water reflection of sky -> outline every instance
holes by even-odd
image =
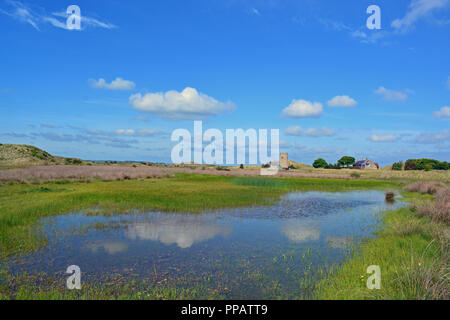
[[[313,260],[316,265],[338,262],[344,258],[346,248],[364,238],[372,235],[380,220],[380,212],[402,206],[400,201],[388,205],[384,200],[384,193],[379,191],[359,191],[342,193],[300,192],[288,194],[272,206],[228,209],[198,214],[153,212],[109,217],[87,216],[80,213],[60,216],[44,220],[48,246],[18,260],[13,259],[10,264],[12,272],[46,272],[51,274],[66,269],[68,265],[78,264],[85,274],[94,278],[110,271],[118,272],[129,270],[144,277],[156,266],[159,270],[175,277],[181,276],[196,278],[201,274],[213,275],[221,271],[221,279],[230,279],[252,268],[262,273],[273,273],[272,277],[280,277],[280,283],[291,281],[274,268],[272,260],[285,251],[301,253],[307,251],[322,258]],[[302,270],[302,262],[298,261],[289,269]],[[103,224],[104,228],[93,228],[97,224]],[[238,294],[235,298],[244,297]]]
[[[125,233],[128,238],[134,240],[147,240],[158,241],[166,245],[175,244],[181,248],[189,248],[195,243],[202,242],[220,235],[227,236],[231,231],[231,227],[226,225],[221,224],[214,219],[214,216],[202,215],[168,214],[162,214],[150,215],[149,221],[139,222],[135,222],[127,225]]]

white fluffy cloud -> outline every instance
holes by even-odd
[[[181,93],[173,90],[162,93],[148,93],[143,96],[140,94],[135,94],[129,97],[130,105],[134,108],[141,111],[158,115],[168,119],[196,119],[219,114],[222,112],[235,109],[235,105],[231,102],[222,103],[211,97],[204,94],[200,93],[194,88],[187,87]]]
[[[446,7],[450,2],[447,0],[412,0],[409,6],[408,10],[406,14],[403,18],[394,20],[391,24],[392,27],[398,31],[405,32],[412,28],[417,21],[425,16],[438,9]]]
[[[296,136],[315,137],[325,137],[332,136],[335,134],[335,130],[327,128],[309,128],[305,130],[298,126],[293,126],[286,129],[285,132],[288,135]]]
[[[369,136],[369,140],[373,142],[393,142],[397,140],[397,137],[393,135],[374,135],[376,134]]]
[[[336,96],[327,102],[328,106],[333,107],[352,107],[358,104],[357,103],[353,98],[352,98],[346,95],[341,95],[343,96]]]
[[[127,91],[132,90],[135,88],[135,84],[133,81],[125,80],[119,77],[109,83],[106,82],[105,79],[101,78],[99,80],[95,80],[93,79],[89,80],[90,83],[93,88],[107,89],[110,90],[120,90]]]
[[[433,115],[437,118],[450,118],[450,106],[444,106],[438,111],[433,112]]]
[[[323,111],[323,107],[321,103],[315,102],[311,102],[304,100],[296,100],[294,99],[289,106],[284,109],[282,113],[284,117],[295,118],[303,118],[312,117],[316,118],[320,116]]]
[[[384,88],[386,87],[381,86],[374,92],[377,94],[383,97],[384,99],[393,101],[398,100],[405,100],[409,97],[408,96],[406,93],[399,91],[391,90]]]

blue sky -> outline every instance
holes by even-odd
[[[448,161],[450,156],[450,0],[342,1],[197,0],[193,1],[51,1],[25,2],[0,0],[0,135],[0,143],[32,144],[58,155],[94,159],[134,160],[170,162],[171,132],[179,127],[193,131],[193,120],[203,120],[204,128],[280,129],[282,151],[288,151],[291,159],[309,164],[319,156],[332,163],[344,155],[374,159],[384,165],[409,158],[428,157]],[[67,30],[65,12],[71,3],[81,7],[81,30]],[[368,30],[366,8],[373,3],[381,8],[381,30]]]

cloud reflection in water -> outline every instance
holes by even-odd
[[[176,244],[181,248],[189,248],[195,243],[201,242],[212,238],[219,235],[225,236],[231,233],[231,227],[220,225],[215,219],[202,215],[165,214],[152,217],[151,221],[137,222],[129,225],[126,231],[126,236],[131,239],[149,240],[158,241],[167,245]]]

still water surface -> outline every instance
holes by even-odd
[[[122,282],[131,279],[148,279],[162,285],[169,283],[185,287],[196,285],[218,292],[225,298],[290,298],[309,297],[313,282],[320,276],[318,270],[343,261],[351,248],[364,238],[371,237],[379,224],[382,212],[402,206],[402,202],[386,203],[382,191],[357,191],[353,192],[301,192],[289,193],[273,206],[253,207],[222,210],[197,214],[152,212],[109,217],[85,215],[81,213],[71,214],[45,219],[43,228],[48,241],[47,246],[28,256],[12,259],[8,266],[13,273],[43,273],[51,276],[68,277],[64,273],[68,265],[77,265],[81,268],[83,280],[101,283],[112,275],[118,275]]]

